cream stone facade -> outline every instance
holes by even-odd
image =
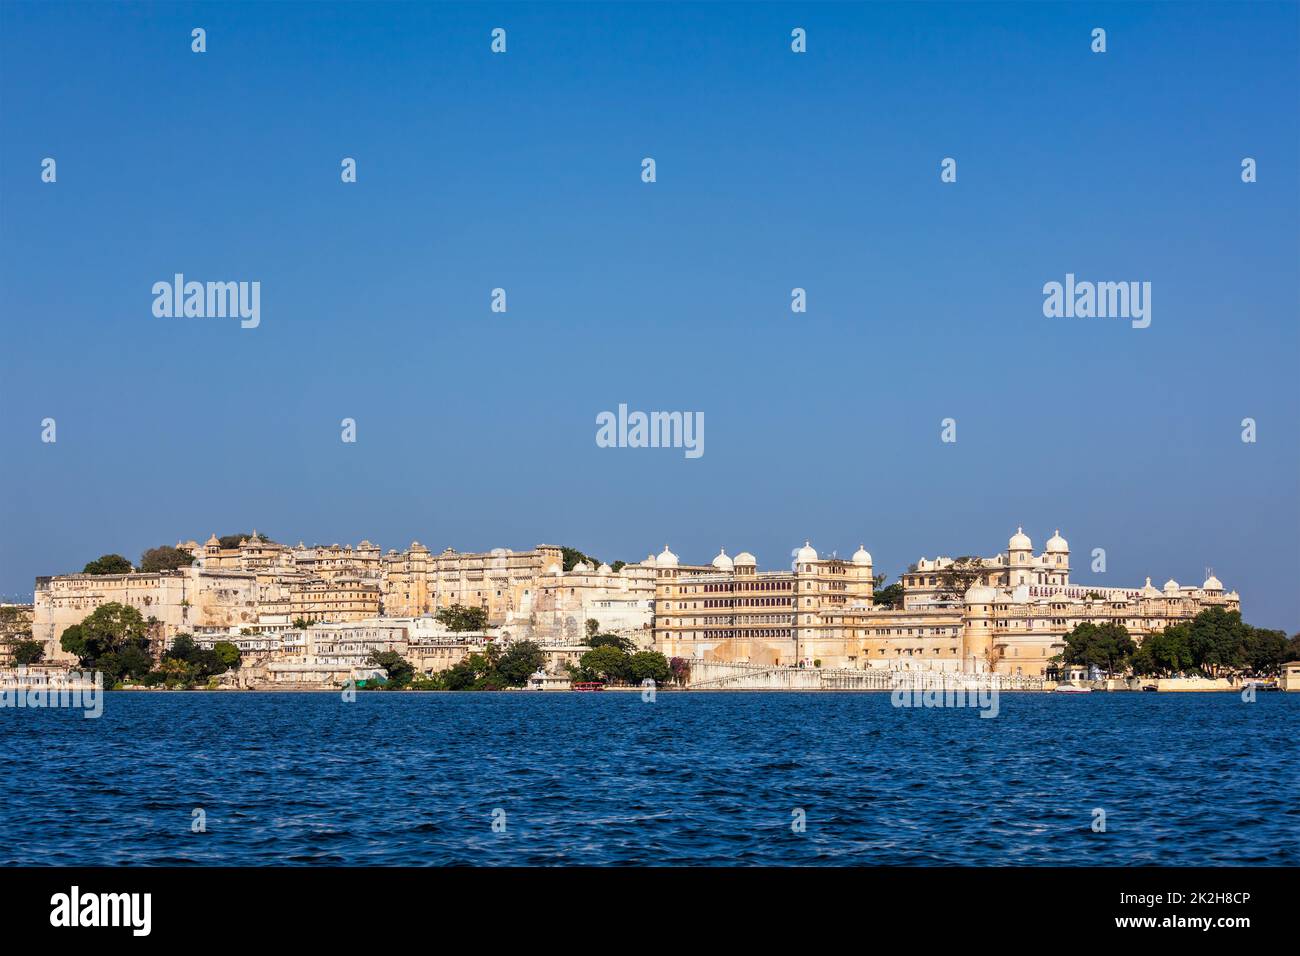
[[[208,571],[197,565],[175,571],[113,575],[74,575],[36,578],[33,637],[46,644],[46,661],[69,662],[74,659],[60,648],[59,639],[66,628],[81,621],[101,605],[116,602],[136,608],[146,620],[155,619],[165,640],[198,627],[241,627],[257,621],[258,583],[254,573],[239,571]]]
[[[713,658],[777,665],[813,665],[825,650],[841,652],[827,614],[854,604],[870,605],[873,592],[872,556],[861,546],[850,560],[820,557],[807,541],[795,554],[789,571],[759,571],[754,556],[744,551],[732,558],[723,549],[707,569],[682,567],[667,547],[657,558],[655,645],[666,657]]]
[[[7,667],[13,664],[13,642],[21,640],[31,639],[34,617],[34,605],[0,602],[0,667]]]
[[[1043,554],[1034,556],[1030,539],[1019,529],[1002,555],[980,560],[985,573],[955,599],[945,585],[952,558],[922,559],[904,577],[904,606],[900,609],[875,607],[872,600],[872,557],[861,547],[849,562],[821,556],[808,544],[797,552],[791,571],[758,572],[749,554],[730,559],[720,553],[711,573],[682,573],[661,578],[656,600],[655,645],[666,656],[779,665],[998,673],[1031,677],[1047,676],[1051,658],[1063,652],[1065,635],[1081,622],[1123,624],[1139,644],[1145,636],[1214,606],[1240,611],[1240,598],[1211,574],[1199,588],[1168,581],[1164,587],[1118,588],[1083,586],[1069,582],[1069,544],[1056,532]]]
[[[671,657],[789,666],[978,672],[1044,677],[1072,627],[1084,621],[1122,623],[1137,640],[1215,605],[1239,611],[1241,599],[1210,574],[1203,584],[1112,588],[1072,583],[1069,544],[1057,531],[1036,555],[1030,538],[1019,528],[1001,554],[976,560],[975,575],[953,576],[953,558],[922,558],[902,576],[902,607],[874,606],[873,558],[862,546],[848,558],[821,555],[808,542],[794,551],[789,569],[760,571],[753,554],[720,552],[709,564],[685,565],[668,549],[618,569],[581,562],[565,572],[561,547],[542,544],[529,551],[431,552],[419,543],[385,554],[375,544],[288,547],[253,534],[234,548],[223,548],[216,536],[177,545],[194,555],[194,565],[175,571],[101,576],[78,574],[38,578],[31,622],[32,636],[46,644],[46,660],[66,663],[72,659],[59,648],[61,632],[109,601],[133,606],[151,623],[154,642],[164,647],[180,632],[192,633],[201,642],[232,640],[245,654],[299,660],[278,679],[296,682],[329,654],[303,651],[294,622],[305,618],[326,627],[403,627],[406,653],[421,672],[444,670],[493,639],[536,641],[548,652],[551,670],[581,656],[587,621]],[[486,609],[489,632],[451,635],[432,615],[455,604]]]
[[[600,633],[612,633],[631,638],[641,647],[652,645],[656,579],[656,566],[652,557],[638,564],[625,565],[616,572],[606,563],[596,567],[580,561],[569,573],[554,564],[528,588],[524,589],[518,608],[508,613],[502,627],[513,636],[543,643],[577,643],[584,638],[587,620],[596,620]]]

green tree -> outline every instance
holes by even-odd
[[[60,636],[60,645],[62,650],[76,656],[80,662],[86,662],[89,658],[85,632],[80,624],[68,626]]]
[[[1287,650],[1284,658],[1284,662],[1300,661],[1300,632],[1289,638],[1287,642]]]
[[[1147,635],[1134,655],[1131,662],[1135,675],[1171,676],[1184,672],[1192,667],[1192,658],[1188,643],[1188,625],[1184,622]]]
[[[1193,663],[1206,677],[1214,678],[1225,672],[1242,668],[1246,662],[1246,640],[1249,627],[1242,622],[1239,611],[1228,611],[1221,607],[1212,607],[1201,612],[1188,624],[1188,643]]]
[[[117,650],[107,651],[93,661],[93,669],[102,674],[106,686],[111,687],[128,679],[139,680],[146,678],[154,667],[153,659],[144,648],[136,644],[128,644]],[[178,664],[182,662],[170,662]]]
[[[453,632],[485,631],[487,623],[487,609],[480,607],[468,607],[458,604],[454,604],[449,607],[440,609],[434,614],[435,619]]]
[[[1136,646],[1125,626],[1111,622],[1096,625],[1090,622],[1079,623],[1065,638],[1066,647],[1062,656],[1065,663],[1099,667],[1106,672],[1108,676],[1124,669],[1135,650]]]
[[[636,644],[631,639],[613,634],[598,634],[587,639],[585,643],[592,648],[607,647],[614,647],[629,655],[634,649]]]
[[[238,646],[231,642],[225,641],[220,641],[215,643],[213,650],[217,654],[225,669],[238,669],[242,662],[242,654]]]
[[[469,690],[473,689],[478,680],[479,676],[471,659],[467,658],[440,673],[441,680],[445,689],[454,691]]]
[[[142,554],[140,568],[142,572],[150,573],[176,570],[190,566],[195,559],[188,551],[164,545],[146,551]]]
[[[402,687],[409,683],[414,673],[414,666],[396,651],[383,651],[370,654],[369,663],[374,666],[382,668],[387,672],[389,684],[394,687]]]
[[[631,655],[628,661],[628,671],[630,680],[638,684],[642,683],[647,679],[653,680],[657,686],[668,683],[672,676],[672,671],[668,661],[661,653],[650,651],[642,651]]]
[[[198,669],[194,663],[177,657],[165,657],[159,663],[157,668],[141,676],[142,682],[148,685],[163,684],[169,688],[189,688],[200,676]]]
[[[886,576],[882,574],[873,576],[873,595],[872,602],[874,606],[885,608],[893,608],[902,609],[904,602],[904,587],[901,580],[882,588],[878,587],[886,580]]]
[[[136,646],[147,652],[146,624],[139,611],[132,607],[115,602],[111,602],[100,606],[81,622],[66,629],[61,637],[61,648],[76,655],[84,666],[93,665],[101,656],[111,653],[118,653],[128,646]]]
[[[577,564],[584,561],[594,567],[598,567],[601,563],[598,559],[593,558],[574,548],[562,546],[563,571],[567,572],[572,571]]]
[[[600,625],[598,621],[594,619],[587,619],[585,622],[585,636],[588,644],[598,634]]]
[[[1243,651],[1246,670],[1257,676],[1272,676],[1278,674],[1287,659],[1288,649],[1287,638],[1284,631],[1259,628],[1247,625]]]
[[[594,648],[581,656],[579,663],[582,672],[609,681],[622,681],[628,679],[630,660],[628,655],[618,647],[606,645]]]
[[[170,646],[163,654],[163,659],[174,659],[184,661],[194,661],[199,649],[191,634],[181,633],[176,635]]]
[[[511,644],[501,656],[497,666],[497,671],[505,682],[510,686],[523,686],[530,676],[542,667],[545,660],[545,656],[540,646],[532,641],[524,641]]]
[[[313,626],[317,622],[314,620],[301,617],[297,617],[292,623],[293,630],[305,630]]]
[[[39,641],[28,639],[19,639],[11,643],[14,664],[18,666],[27,666],[31,664],[40,663],[44,657],[44,644]]]
[[[239,547],[242,540],[251,539],[252,535],[250,532],[245,534],[233,534],[220,536],[218,539],[221,548],[229,550]],[[269,543],[275,543],[272,539],[258,531],[258,537],[263,541]]]
[[[938,570],[936,576],[937,582],[936,599],[962,601],[967,591],[972,587],[982,582],[986,572],[982,558],[968,555],[955,558],[947,567]]]
[[[113,575],[130,573],[133,569],[129,561],[123,556],[116,554],[106,554],[86,564],[82,573],[92,575]]]

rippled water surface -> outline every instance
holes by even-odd
[[[103,718],[87,721],[78,710],[0,710],[4,797],[0,802],[0,862],[8,864],[767,864],[774,865],[967,864],[1222,865],[1300,864],[1300,811],[1296,732],[1300,694],[1262,694],[1250,705],[1234,694],[1003,694],[998,718],[982,720],[973,709],[896,709],[887,694],[663,693],[651,704],[634,694],[363,694],[348,704],[338,694],[120,693],[107,694]],[[207,833],[190,832],[194,808],[205,810]],[[1093,808],[1105,809],[1107,833],[1092,832]],[[794,810],[806,812],[806,833],[791,831]],[[491,829],[496,810],[504,811],[505,833]]]

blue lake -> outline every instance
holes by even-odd
[[[996,719],[982,719],[976,709],[895,709],[888,694],[662,693],[650,704],[636,694],[362,693],[350,704],[337,693],[108,693],[100,720],[66,710],[0,710],[4,795],[0,803],[1,864],[710,865],[1300,865],[1300,770],[1296,742],[1300,694],[1262,694],[1248,705],[1235,694],[1003,694]],[[1106,833],[1093,832],[1094,807],[1106,811]],[[191,832],[196,807],[206,814],[206,833]],[[807,821],[804,833],[791,829],[798,810]]]

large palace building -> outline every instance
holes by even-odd
[[[1239,611],[1241,601],[1212,575],[1198,588],[1169,581],[1163,587],[1115,588],[1074,585],[1069,580],[1069,544],[1056,532],[1041,555],[1035,555],[1030,539],[1019,529],[1003,554],[990,558],[921,560],[902,576],[902,608],[874,605],[871,555],[862,547],[848,560],[820,556],[808,543],[796,552],[790,570],[758,572],[752,555],[718,556],[709,570],[682,569],[667,548],[658,558],[655,645],[667,656],[785,665],[982,672],[1044,677],[1052,658],[1064,649],[1064,636],[1082,621],[1122,623],[1136,640],[1216,605]]]
[[[214,534],[202,546],[196,541],[177,542],[176,548],[192,555],[195,563],[179,570],[108,575],[75,574],[36,578],[32,636],[46,644],[46,659],[63,662],[71,658],[60,650],[60,635],[105,603],[115,602],[135,607],[154,629],[154,638],[165,643],[180,632],[204,636],[222,632],[255,634],[284,632],[297,620],[344,624],[388,618],[418,618],[455,605],[485,610],[489,625],[515,637],[546,641],[580,639],[587,620],[596,620],[602,631],[624,634],[647,647],[651,642],[656,570],[654,558],[614,570],[608,564],[595,568],[584,562],[565,572],[561,547],[544,544],[526,552],[499,548],[485,553],[461,553],[449,548],[436,555],[417,541],[404,551],[383,551],[366,540],[357,546],[288,546],[266,540],[254,532],[235,547],[224,547]]]
[[[357,546],[285,546],[253,534],[235,547],[223,547],[216,537],[176,545],[194,557],[193,565],[173,571],[108,575],[74,574],[37,578],[30,633],[45,643],[47,661],[68,661],[58,644],[63,631],[109,601],[133,606],[151,625],[151,638],[164,645],[181,632],[205,639],[283,635],[302,620],[341,626],[392,619],[418,622],[453,604],[485,610],[489,629],[503,638],[580,647],[588,621],[673,657],[783,665],[984,672],[1043,676],[1071,628],[1083,621],[1122,623],[1137,640],[1213,605],[1239,610],[1240,600],[1211,574],[1203,584],[1111,588],[1071,583],[1068,542],[1057,532],[1037,555],[1028,536],[1018,529],[1004,552],[991,557],[922,558],[901,576],[902,594],[886,606],[876,604],[872,556],[861,546],[848,559],[821,555],[808,543],[794,551],[789,569],[760,571],[753,554],[720,552],[709,565],[683,565],[669,549],[617,569],[580,562],[565,571],[561,547],[541,544],[529,551],[433,552],[417,542],[401,553],[364,542]]]

